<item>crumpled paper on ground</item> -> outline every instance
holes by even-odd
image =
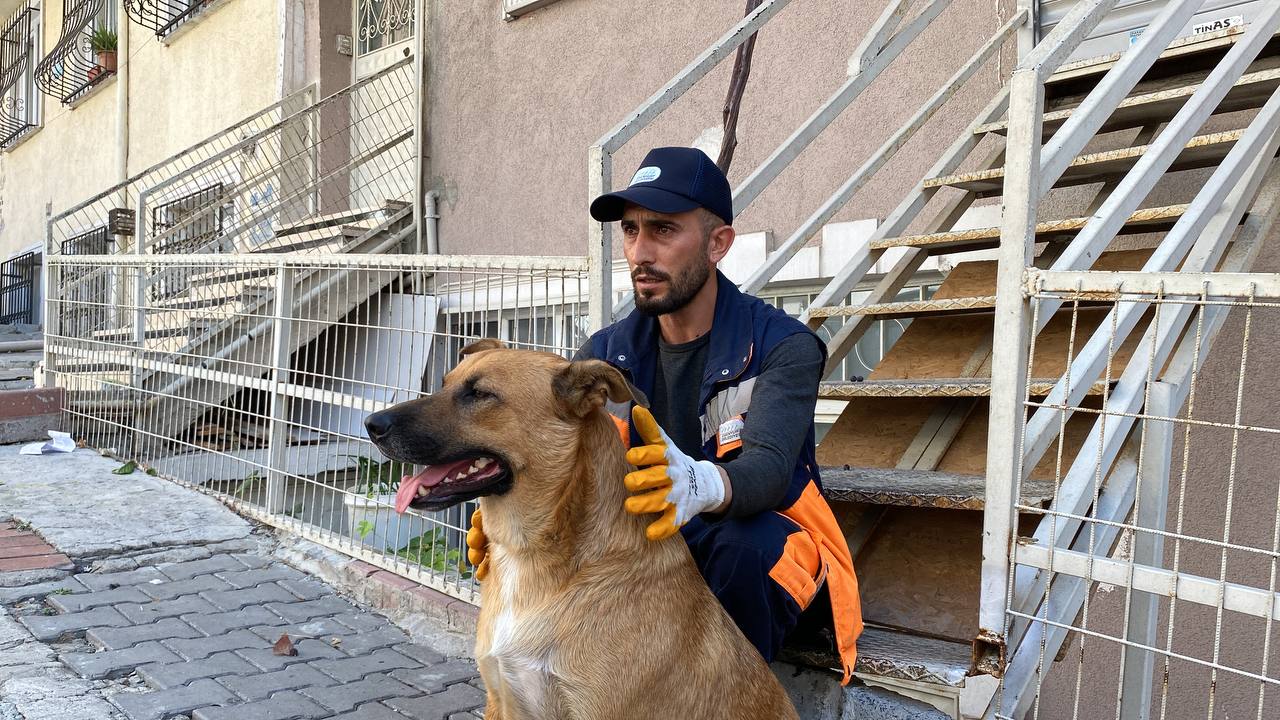
[[[31,443],[22,447],[19,454],[24,455],[36,455],[73,452],[76,448],[76,443],[69,433],[51,430],[47,432],[51,439],[46,441]]]

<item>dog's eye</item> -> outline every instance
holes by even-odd
[[[466,394],[469,399],[479,401],[496,399],[497,395],[487,390],[478,387],[473,383],[469,383],[466,387]]]

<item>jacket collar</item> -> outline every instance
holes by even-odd
[[[708,358],[703,383],[704,391],[716,382],[733,380],[745,371],[751,359],[753,340],[753,325],[749,297],[740,292],[734,283],[717,270],[717,297],[713,320]],[[606,349],[607,361],[629,372],[637,383],[645,382],[637,368],[652,367],[656,355],[660,334],[657,318],[635,310],[617,323],[616,331],[610,334]],[[647,392],[652,390],[641,385],[641,389]],[[648,378],[652,373],[644,373]]]

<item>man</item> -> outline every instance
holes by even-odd
[[[837,646],[849,681],[862,622],[855,575],[844,537],[820,491],[812,417],[826,352],[823,343],[801,323],[756,298],[743,294],[716,269],[734,242],[732,198],[728,181],[711,159],[697,149],[673,147],[651,150],[626,189],[594,199],[590,214],[601,223],[619,221],[635,293],[636,311],[594,335],[574,359],[599,358],[617,367],[650,402],[650,408],[610,408],[617,418],[631,418],[628,461],[641,468],[627,476],[629,512],[659,514],[647,531],[654,541],[681,532],[711,590],[767,662],[773,660],[800,616],[822,589],[830,599]],[[467,539],[481,558],[479,531]]]

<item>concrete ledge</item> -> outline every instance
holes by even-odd
[[[37,416],[57,415],[62,412],[64,401],[64,388],[34,388],[28,389],[0,391],[0,421],[27,418]]]

